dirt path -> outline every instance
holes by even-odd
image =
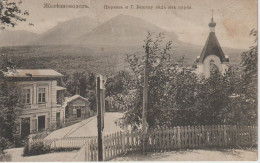
[[[139,154],[130,154],[126,156],[124,156],[118,157],[110,161],[256,161],[257,159],[257,150],[188,150],[186,151],[176,151],[161,153],[148,153],[148,154],[144,156]]]
[[[55,131],[46,137],[46,139],[50,139],[66,137],[82,137],[97,136],[97,116],[95,116],[88,119],[82,121],[71,126],[66,127]],[[103,134],[108,134],[113,133],[119,131],[123,131],[120,127],[115,124],[115,121],[123,116],[123,114],[122,113],[114,112],[108,113],[110,112],[106,113],[105,112],[104,118],[105,122],[104,125],[105,125]]]
[[[24,157],[22,156],[23,152],[23,148],[14,148],[6,150],[7,153],[11,155],[11,161],[14,162],[52,162],[61,161],[63,162],[74,161],[74,156],[75,156],[77,151],[73,152],[62,152],[50,153],[41,155],[31,156]]]

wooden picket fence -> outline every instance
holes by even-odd
[[[158,152],[167,151],[185,149],[191,149],[214,148],[231,148],[252,147],[257,145],[257,126],[234,126],[214,125],[212,126],[188,126],[168,128],[162,128],[151,130],[146,134],[147,146],[146,148],[148,152],[155,151],[160,151]],[[142,150],[142,130],[130,132],[119,132],[104,136],[103,139],[103,156],[104,160],[109,160],[114,158],[120,155],[125,154],[129,152],[137,152]],[[97,138],[93,138],[86,143],[82,148],[86,149],[85,150],[85,161],[97,161],[97,155],[98,157],[97,149],[98,145],[97,142]]]
[[[80,149],[81,147],[92,139],[94,139],[97,137],[63,137],[65,138],[53,139],[29,139],[28,143],[29,151],[30,151],[32,146],[36,144],[43,143],[45,147],[46,146],[51,148],[49,149],[56,150],[60,150],[62,149],[67,150]]]

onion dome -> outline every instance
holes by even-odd
[[[216,24],[213,20],[213,18],[211,18],[211,22],[209,24],[208,23],[209,27],[215,27],[216,25]]]

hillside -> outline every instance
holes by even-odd
[[[173,40],[171,54],[172,62],[182,62],[182,56],[184,56],[184,65],[192,65],[201,52],[203,47],[198,45],[191,44],[180,41],[175,33],[166,31],[142,19],[125,15],[119,15],[104,23],[96,27],[95,21],[94,21],[87,17],[78,18],[60,23],[56,26],[41,35],[37,35],[29,32],[21,31],[4,31],[8,34],[1,33],[0,42],[3,46],[12,45],[9,47],[4,47],[0,48],[0,54],[7,54],[15,60],[18,68],[51,68],[61,72],[71,73],[75,71],[90,71],[96,73],[100,73],[108,76],[118,71],[127,69],[128,65],[125,61],[127,54],[144,54],[142,47],[148,31],[152,32],[156,35],[161,32],[165,34],[165,41]],[[229,56],[231,65],[238,65],[240,62],[240,56],[244,49],[236,49],[224,47],[221,45],[225,55]],[[38,37],[32,42],[32,39]]]
[[[106,46],[139,46],[143,44],[143,40],[146,38],[147,34],[148,31],[153,32],[157,34],[161,32],[165,34],[166,40],[172,40],[179,43],[177,35],[171,32],[169,32],[158,27],[140,18],[135,17],[126,15],[119,15],[102,24],[88,33],[83,35],[75,40],[71,41],[71,44],[93,45]]]
[[[6,30],[2,30],[0,34],[0,47],[5,46],[21,46],[30,44],[31,41],[36,39],[39,36],[36,34],[31,32],[20,30],[16,31]]]
[[[93,29],[97,26],[97,22],[94,20],[88,17],[80,17],[68,21],[62,22],[57,25],[46,32],[42,34],[41,34],[39,38],[29,43],[31,44],[44,45],[55,45],[68,44],[70,41],[75,39],[81,36],[82,35],[87,33]]]
[[[75,45],[53,45],[51,46],[26,46],[8,47],[4,47],[0,48],[0,54],[6,54],[13,59],[16,64],[18,68],[49,68],[57,70],[58,72],[71,74],[76,71],[85,71],[92,72],[106,76],[109,76],[121,70],[125,70],[128,68],[128,64],[125,61],[127,54],[143,54],[142,47],[109,47],[102,50],[97,47],[90,47]],[[184,65],[192,65],[197,57],[200,53],[203,47],[195,46],[187,49],[178,47],[173,47],[172,61],[176,62],[181,60],[182,55],[184,55]],[[227,53],[230,57],[230,65],[238,65],[240,62],[240,55],[243,50],[237,50],[231,49],[232,53]],[[229,49],[224,48],[224,52],[229,51]]]

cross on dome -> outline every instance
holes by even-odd
[[[212,16],[210,24],[209,22],[209,27],[215,27],[216,25],[216,24],[213,20],[213,12],[214,10],[212,8],[211,12],[212,10]]]

